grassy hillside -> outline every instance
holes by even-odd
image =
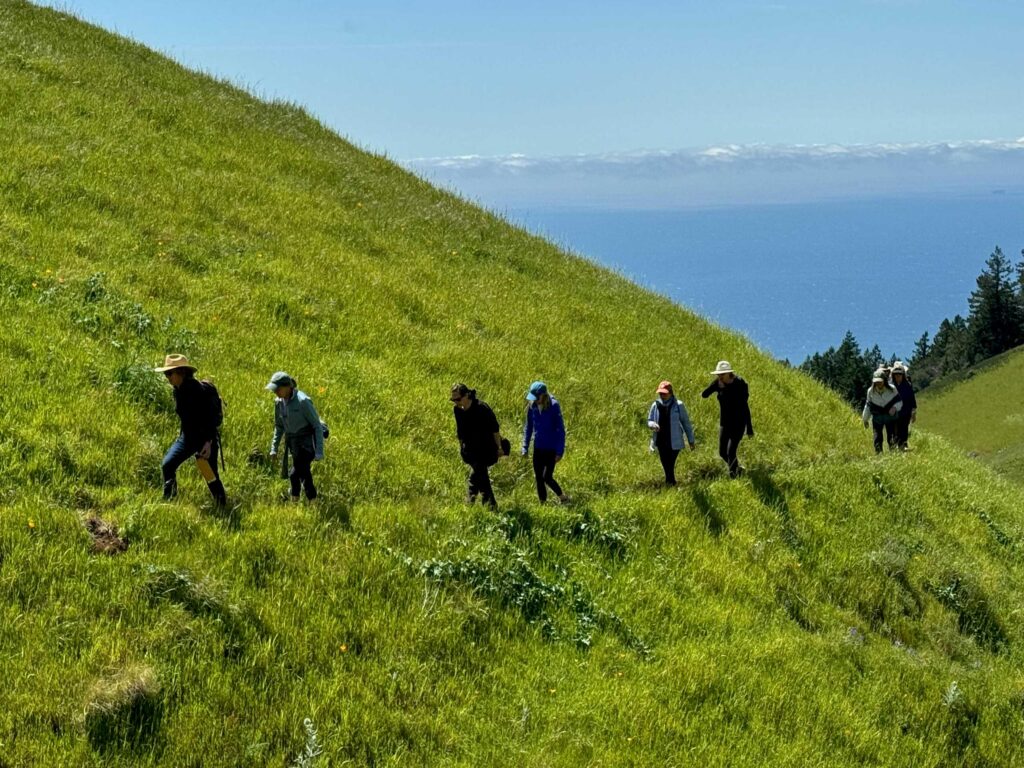
[[[986,463],[1001,475],[1024,485],[1024,349],[1019,348],[999,356],[924,391],[919,397],[921,404],[918,423],[921,427],[944,436],[955,445]]]
[[[268,104],[56,12],[6,0],[0,3],[0,363],[0,667],[0,766],[282,766],[312,743],[302,721],[316,727],[324,765],[417,766],[883,765],[888,766],[1008,765],[1024,761],[1024,703],[1021,542],[1024,493],[925,433],[909,455],[875,457],[855,414],[819,385],[769,359],[746,341],[354,148],[290,104]],[[527,462],[506,459],[494,472],[501,514],[462,505],[465,469],[457,458],[448,388],[461,379],[477,387],[514,439],[522,423],[523,393],[534,378],[547,379],[568,417],[569,449],[558,473],[574,505],[538,506]],[[159,458],[177,432],[166,383],[148,370],[168,351],[186,352],[226,399],[227,512],[213,510],[198,476],[186,465],[178,502],[160,503]],[[272,426],[266,378],[281,367],[295,375],[332,427],[317,505],[282,504],[283,483],[263,460]],[[747,475],[731,482],[715,452],[717,406],[696,396],[719,358],[729,359],[750,383],[756,437],[740,447]],[[663,491],[643,420],[656,383],[672,378],[694,417],[700,449],[679,459],[680,488]],[[128,550],[104,554],[99,519],[118,526]]]

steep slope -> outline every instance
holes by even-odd
[[[1003,476],[1019,484],[1024,484],[1024,349],[1018,348],[991,359],[965,373],[925,390],[920,396],[919,425],[923,428],[943,436],[964,451],[973,455]]]
[[[268,104],[59,13],[5,0],[0,6],[0,350],[0,670],[0,765],[282,766],[300,754],[310,717],[328,765],[996,765],[1022,761],[1021,491],[923,434],[911,455],[875,457],[855,415],[827,391],[724,330],[357,150],[290,104]],[[514,439],[521,424],[524,390],[540,376],[562,401],[571,435],[559,476],[576,501],[569,507],[540,507],[525,462],[505,459],[495,472],[501,515],[461,504],[465,471],[456,454],[447,387],[461,379],[477,387]],[[184,467],[179,501],[159,503],[159,461],[177,429],[165,383],[148,370],[168,350],[188,353],[224,394],[229,512],[210,509],[199,479]],[[282,481],[260,458],[270,439],[271,404],[261,385],[280,367],[298,377],[332,427],[317,506],[281,504]],[[748,474],[730,482],[715,454],[717,407],[697,396],[719,358],[728,358],[751,384],[756,437],[740,448]],[[694,417],[701,449],[680,459],[680,488],[662,491],[643,420],[654,388],[672,378]],[[116,522],[129,547],[121,554],[98,553],[83,520]]]

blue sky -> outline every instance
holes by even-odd
[[[400,160],[473,154],[549,156],[737,145],[924,143],[968,139],[1016,139],[1024,135],[1024,100],[1019,76],[1024,70],[1024,4],[1010,0],[828,0],[626,2],[468,2],[446,3],[184,0],[63,0],[55,5],[262,94],[299,102],[352,141]]]

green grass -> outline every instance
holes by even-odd
[[[1024,484],[1024,350],[1018,348],[990,360],[935,387],[929,387],[920,397],[918,426],[946,437],[952,443],[991,467],[1001,475],[1019,484]]]
[[[982,766],[1024,762],[1022,491],[925,432],[911,454],[876,457],[856,415],[828,391],[725,330],[418,180],[390,162],[358,151],[291,104],[269,104],[58,13],[7,0],[0,5],[0,303],[5,320],[0,345],[0,670],[0,766],[254,766],[291,764],[310,746],[307,717],[316,729],[322,765],[457,766],[779,765]],[[569,448],[558,473],[574,505],[540,507],[527,463],[505,459],[494,473],[501,515],[461,504],[465,471],[457,456],[447,388],[461,379],[478,388],[513,438],[521,426],[525,388],[537,377],[548,381],[568,417]],[[177,431],[165,382],[147,371],[170,350],[191,355],[225,398],[228,512],[212,509],[198,475],[185,466],[177,503],[160,503],[159,460]],[[317,506],[281,504],[282,482],[259,457],[270,439],[272,412],[264,381],[282,367],[298,378],[332,428],[325,462],[314,467],[324,493]],[[740,446],[747,475],[731,482],[715,452],[717,406],[696,396],[720,358],[729,359],[750,383],[756,438]],[[700,450],[680,457],[678,490],[660,489],[658,460],[647,452],[646,408],[660,379],[671,378],[694,418]],[[96,514],[117,525],[129,548],[114,556],[94,552],[83,521]]]

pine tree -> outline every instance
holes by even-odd
[[[969,301],[970,357],[972,361],[993,356],[1019,345],[1024,339],[1024,312],[1019,287],[1021,283],[1022,273],[1019,267],[1016,271],[1009,260],[997,246],[986,262],[986,270],[977,277],[977,288],[971,295]]]

